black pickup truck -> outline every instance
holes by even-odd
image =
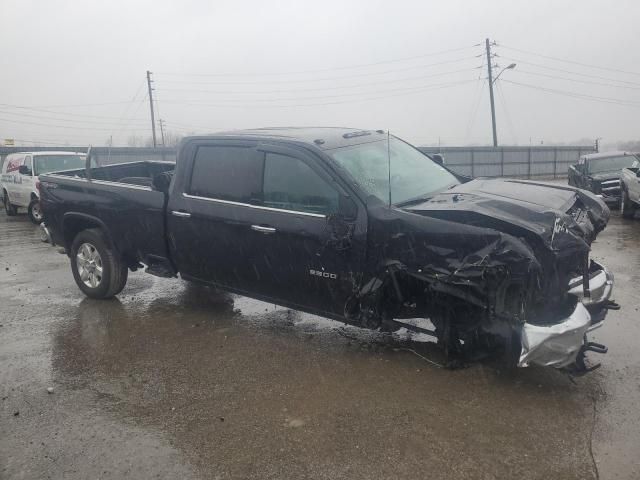
[[[590,244],[609,221],[609,209],[593,194],[570,187],[515,180],[463,178],[388,132],[336,128],[278,128],[249,130],[185,139],[178,148],[177,163],[142,162],[96,167],[74,170],[41,176],[42,209],[52,242],[65,248],[77,286],[90,298],[111,298],[125,287],[128,271],[145,267],[148,273],[210,284],[227,290],[367,328],[393,331],[403,327],[434,335],[450,355],[477,358],[488,350],[501,353],[510,365],[536,364],[561,368],[583,363],[585,350],[605,352],[606,347],[586,341],[586,333],[601,324],[610,304],[613,276],[589,257]]]
[[[575,165],[571,165],[568,170],[568,185],[591,191],[604,201],[608,205],[615,208],[620,207],[621,197],[621,190],[620,177],[622,169],[631,167],[639,158],[637,154],[621,151],[617,151],[583,155]]]

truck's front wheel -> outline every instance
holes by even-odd
[[[636,208],[636,204],[630,200],[628,193],[625,189],[622,189],[621,201],[621,205],[620,210],[622,217],[628,219],[633,218]]]
[[[118,294],[125,286],[128,275],[128,270],[126,264],[120,260],[102,231],[98,229],[89,229],[80,232],[74,239],[71,246],[71,267],[76,284],[88,297],[96,299],[109,299]]]

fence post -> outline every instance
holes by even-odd
[[[528,149],[528,172],[527,179],[531,179],[532,161],[532,149],[530,146]]]
[[[554,149],[553,174],[553,179],[557,178],[557,157],[558,149],[556,146]]]
[[[504,147],[501,147],[501,177],[504,177]]]

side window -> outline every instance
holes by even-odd
[[[23,165],[25,165],[33,174],[32,159],[30,156],[27,156],[24,161]]]
[[[228,146],[200,146],[197,151],[193,168],[189,193],[198,196],[247,203],[253,203],[259,199],[262,179],[262,162],[259,156],[252,147]]]
[[[337,212],[339,195],[337,191],[301,160],[281,154],[267,153],[265,157],[263,195],[264,205],[269,207],[320,214],[328,214]]]

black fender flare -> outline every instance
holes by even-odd
[[[113,238],[110,230],[102,220],[92,215],[80,212],[72,212],[74,211],[64,213],[62,221],[62,231],[65,242],[67,251],[67,255],[70,255],[70,247],[73,240],[72,238],[68,239],[66,233],[68,222],[71,220],[80,220],[95,224],[104,232],[113,248],[116,253],[120,254],[121,252]]]

